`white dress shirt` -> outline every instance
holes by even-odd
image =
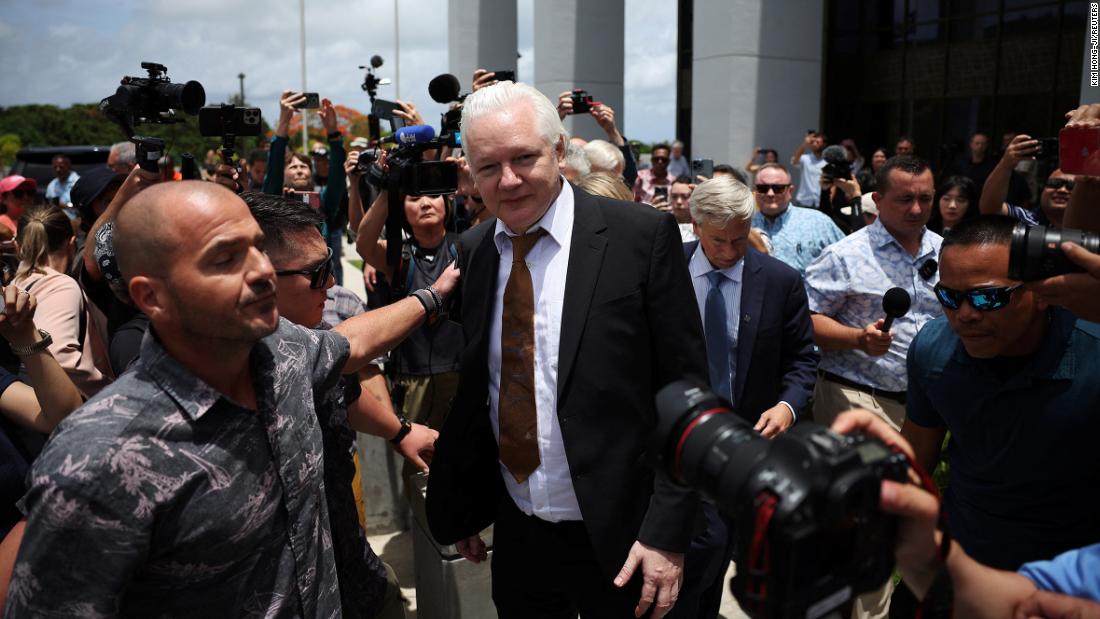
[[[499,467],[507,489],[520,511],[548,521],[581,520],[581,514],[573,486],[557,414],[557,384],[561,321],[574,216],[574,196],[571,186],[562,179],[562,190],[541,220],[527,231],[546,229],[548,234],[536,242],[526,259],[533,283],[535,340],[534,367],[539,465],[523,483],[518,484],[502,462]],[[503,297],[512,264],[512,232],[498,218],[494,234],[494,241],[500,256],[489,334],[489,392],[491,421],[495,435],[499,443],[499,402]]]

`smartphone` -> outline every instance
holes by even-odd
[[[668,196],[668,186],[660,186],[658,187],[654,187],[654,199],[661,198],[665,199],[667,202]]]
[[[500,81],[511,81],[515,83],[516,79],[515,71],[509,70],[499,70],[493,72],[495,80]]]
[[[199,111],[199,118],[198,122],[200,135],[208,137],[216,137],[225,135],[244,136],[258,136],[261,132],[261,112],[260,108],[252,108],[227,105],[203,106]]]
[[[1063,128],[1059,135],[1059,149],[1060,169],[1067,174],[1082,174],[1092,176],[1100,176],[1100,129],[1090,128]]]
[[[393,115],[394,110],[401,110],[402,108],[396,103],[391,101],[380,99],[376,99],[373,105],[371,113],[377,118],[381,120],[389,120],[391,131],[395,131],[398,129],[406,126],[405,118]]]
[[[714,162],[710,159],[697,159],[692,160],[691,169],[692,178],[693,182],[697,181],[697,176],[703,176],[708,179],[713,177],[714,171]]]
[[[319,94],[315,92],[302,93],[306,96],[304,102],[296,106],[297,109],[317,109],[321,107]]]
[[[315,209],[320,209],[321,205],[319,194],[319,192],[308,191],[310,192],[294,192],[287,195],[288,198],[295,200],[299,200],[304,203]]]

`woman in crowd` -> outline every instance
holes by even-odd
[[[69,218],[56,205],[29,210],[22,215],[16,240],[16,246],[20,261],[13,284],[22,290],[34,293],[38,300],[36,319],[38,326],[51,334],[53,342],[48,349],[85,397],[93,395],[113,379],[105,342],[105,317],[88,299],[76,281],[67,275],[74,259],[76,244]]]
[[[931,216],[927,225],[928,229],[942,235],[963,220],[973,218],[979,215],[978,201],[979,197],[976,185],[970,178],[963,176],[951,176],[939,186]]]
[[[856,179],[864,193],[869,193],[875,190],[876,186],[876,176],[878,172],[890,156],[885,148],[879,147],[872,154],[870,167],[865,167],[856,174]]]

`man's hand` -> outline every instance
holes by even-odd
[[[865,327],[858,337],[858,349],[870,356],[882,356],[887,352],[892,342],[892,334],[882,330],[885,323],[885,319],[879,319],[878,321]]]
[[[568,115],[572,114],[573,109],[572,98],[572,91],[565,91],[559,95],[557,109],[561,120],[564,120]]]
[[[672,210],[666,196],[659,195],[655,195],[654,198],[650,204],[653,208],[657,210],[666,212]]]
[[[479,68],[474,72],[472,81],[471,92],[475,92],[480,89],[497,83],[494,72]]]
[[[658,619],[667,614],[676,602],[682,581],[684,558],[683,553],[674,553],[650,547],[637,540],[632,547],[622,568],[614,580],[614,584],[621,588],[628,583],[639,566],[642,570],[643,584],[640,600],[635,610],[635,617],[641,617],[654,605],[652,617]]]
[[[790,428],[794,421],[791,411],[785,404],[780,403],[768,409],[762,413],[757,423],[754,427],[754,430],[759,432],[765,438],[771,439],[785,432]]]
[[[17,286],[10,285],[3,289],[4,310],[0,315],[0,335],[10,343],[16,346],[22,347],[29,346],[40,339],[33,321],[33,317],[37,303],[36,298],[31,294]]]
[[[374,292],[377,284],[377,269],[368,263],[364,262],[363,267],[363,278],[364,286],[367,291]]]
[[[425,124],[423,119],[416,107],[413,103],[399,100],[395,101],[401,109],[395,108],[393,111],[393,115],[405,120],[407,125],[412,126]]]
[[[360,175],[357,168],[358,166],[358,161],[361,151],[354,150],[347,153],[347,158],[345,159],[344,166],[345,173],[352,182],[356,181]]]
[[[240,184],[240,175],[238,170],[234,167],[224,163],[220,163],[215,166],[214,174],[210,180],[236,193],[239,193],[244,190]]]
[[[325,132],[327,136],[339,132],[338,120],[335,108],[330,100],[326,98],[321,101],[322,104],[320,114]]]
[[[1036,591],[1033,595],[1018,605],[1014,613],[1014,619],[1032,619],[1036,618],[1053,619],[1100,619],[1100,604],[1085,599],[1044,591]]]
[[[300,111],[298,106],[304,103],[306,99],[304,93],[287,90],[282,92],[280,99],[280,107],[279,116],[275,130],[275,135],[281,137],[287,137],[289,132],[289,124],[294,115]]]
[[[432,286],[445,300],[454,290],[460,277],[460,273],[456,263],[452,262],[432,285]]]
[[[884,480],[881,485],[880,496],[880,506],[884,511],[901,516],[895,546],[895,555],[899,571],[910,587],[921,597],[931,585],[940,567],[937,555],[938,550],[936,524],[939,511],[939,503],[935,497],[916,485]],[[856,409],[843,413],[832,423],[831,430],[845,434],[861,432],[880,440],[889,446],[900,450],[915,461],[915,453],[906,440],[883,420],[869,411]]]
[[[1025,284],[1025,288],[1034,292],[1042,301],[1067,308],[1080,319],[1095,322],[1100,320],[1100,256],[1091,253],[1074,243],[1064,242],[1061,246],[1062,251],[1071,262],[1085,269],[1086,273],[1073,273],[1060,275],[1036,282]]]
[[[434,443],[440,433],[424,425],[413,423],[409,432],[396,447],[399,452],[422,472],[425,474],[429,474],[429,465],[422,459],[422,454],[430,454],[434,452]]]
[[[615,121],[615,114],[613,109],[605,104],[601,103],[590,108],[590,113],[600,127],[604,130],[608,137],[608,141],[617,146],[623,146],[625,142],[624,138],[617,128]],[[572,106],[570,100],[570,110]]]
[[[861,188],[857,180],[853,178],[849,179],[840,178],[836,178],[834,182],[843,192],[846,197],[850,200],[861,196],[862,193]]]
[[[1070,111],[1065,114],[1067,121],[1066,128],[1100,128],[1100,104],[1087,104]]]
[[[1040,142],[1025,134],[1021,134],[1014,137],[1006,148],[1001,160],[1002,165],[1013,168],[1021,161],[1034,159],[1038,153],[1040,148]]]
[[[456,549],[462,557],[474,563],[479,563],[487,559],[487,547],[479,535],[476,534],[468,538],[455,542]]]

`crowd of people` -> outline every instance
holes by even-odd
[[[462,147],[432,148],[423,157],[453,163],[459,179],[453,193],[416,195],[369,183],[360,162],[373,140],[343,134],[327,98],[319,110],[327,140],[302,153],[291,149],[289,127],[305,95],[286,90],[269,145],[230,162],[211,151],[198,181],[142,170],[128,141],[113,146],[106,164],[77,174],[61,155],[40,205],[35,180],[12,175],[0,180],[0,237],[13,257],[0,311],[0,595],[6,616],[213,616],[404,617],[397,577],[368,544],[355,486],[358,470],[356,431],[386,438],[406,460],[405,477],[427,474],[426,514],[432,535],[474,563],[491,559],[492,595],[499,617],[717,617],[739,527],[749,527],[647,463],[660,387],[688,376],[707,385],[762,437],[775,440],[799,422],[870,434],[910,457],[915,475],[949,461],[943,501],[918,485],[883,481],[880,507],[900,518],[895,553],[900,577],[851,601],[853,617],[911,616],[953,606],[960,616],[1100,617],[1100,499],[1092,495],[1100,469],[1083,458],[1100,429],[1100,325],[1100,257],[1070,243],[1057,248],[1082,271],[1027,283],[1009,278],[1010,247],[1017,224],[1100,231],[1100,178],[1065,174],[1029,135],[1005,135],[998,155],[983,132],[972,135],[966,150],[934,171],[907,137],[864,158],[856,143],[810,131],[785,163],[776,149],[756,148],[745,168],[693,166],[681,141],[655,145],[644,162],[621,132],[609,105],[594,103],[588,113],[606,135],[590,140],[567,134],[562,121],[575,111],[570,91],[552,101],[532,87],[480,70],[461,109]],[[362,257],[366,300],[344,287],[341,267],[346,238]],[[1067,113],[1070,127],[1100,127],[1100,105]],[[883,296],[896,287],[911,299],[901,315],[884,315]],[[415,106],[401,101],[394,114],[410,125],[425,124]],[[479,534],[494,524],[491,549]],[[370,152],[385,171],[385,152]]]

